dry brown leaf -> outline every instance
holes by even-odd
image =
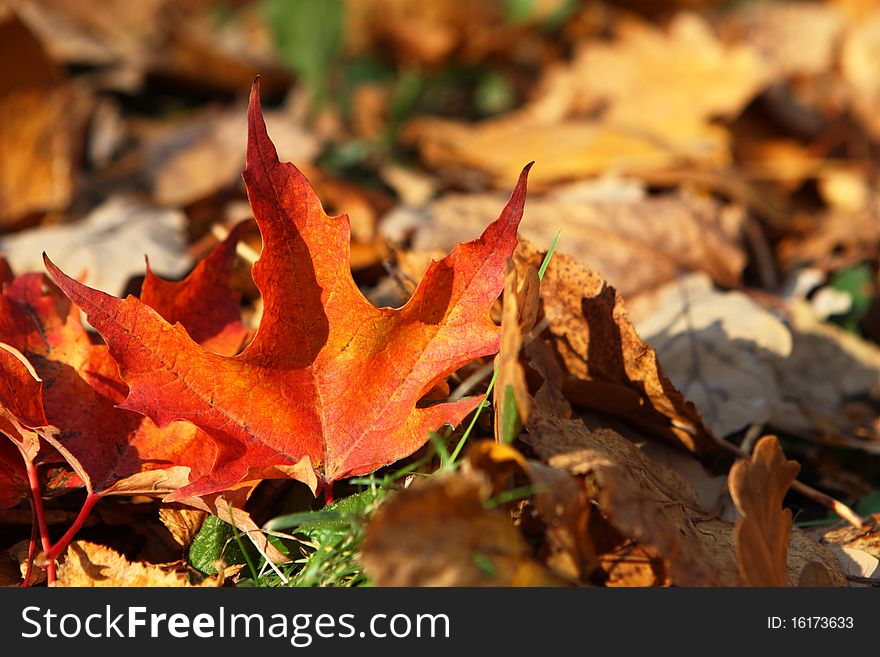
[[[11,223],[28,215],[67,208],[73,196],[75,179],[78,168],[76,163],[90,102],[83,91],[65,82],[60,69],[49,57],[38,40],[19,18],[7,8],[0,7],[0,60],[18,63],[14,66],[5,66],[0,77],[0,162],[0,225]]]
[[[791,586],[787,570],[787,553],[792,523],[792,511],[782,507],[784,497],[800,469],[800,465],[794,461],[787,461],[776,436],[765,436],[757,442],[750,461],[740,460],[732,467],[729,477],[729,490],[741,516],[734,528],[737,564],[741,583],[747,586]]]
[[[58,262],[68,270],[78,273],[86,272],[89,285],[112,294],[122,294],[130,277],[143,275],[144,269],[144,253],[149,254],[149,263],[154,272],[171,279],[185,275],[191,265],[186,246],[186,216],[178,210],[151,207],[134,198],[123,196],[114,196],[96,208],[83,220],[52,226],[44,226],[4,236],[0,240],[0,249],[8,259],[15,272],[43,271],[42,252],[47,251],[57,254]]]
[[[877,116],[880,112],[880,75],[876,63],[880,57],[880,11],[876,11],[857,22],[848,32],[841,49],[840,60],[841,73],[851,90],[851,101],[853,109],[864,125],[875,139],[880,139],[880,121]]]
[[[181,207],[205,198],[223,189],[239,183],[244,165],[247,133],[245,113],[238,108],[220,115],[197,118],[190,124],[169,129],[163,138],[149,140],[147,157],[154,168],[153,196],[158,204],[175,207]],[[310,163],[317,154],[319,147],[317,139],[280,110],[266,113],[265,118],[281,160],[294,162],[299,166]]]
[[[788,358],[792,349],[792,335],[783,322],[739,291],[723,292],[716,291],[710,279],[705,274],[692,274],[633,300],[628,307],[640,336],[655,349],[671,381],[698,410],[704,420],[721,438],[757,422],[766,422],[781,399],[781,392],[774,376],[771,357]]]
[[[160,565],[128,561],[124,556],[107,547],[86,541],[78,540],[72,542],[65,552],[58,566],[56,586],[68,587],[190,587],[187,572],[179,570],[181,564]],[[214,585],[209,579],[205,585]]]
[[[396,62],[404,66],[433,67],[450,60],[478,63],[490,54],[508,53],[511,48],[523,46],[523,39],[532,23],[540,25],[564,6],[564,0],[542,0],[530,3],[528,21],[515,22],[507,19],[503,5],[493,0],[479,0],[463,3],[458,0],[437,0],[427,3],[414,3],[409,0],[347,0],[346,5],[346,37],[348,50],[353,53],[374,55],[377,51],[389,52]]]
[[[683,586],[731,586],[736,584],[736,567],[733,554],[730,525],[703,512],[699,500],[684,480],[676,473],[645,456],[631,443],[610,430],[590,431],[578,420],[563,420],[535,408],[528,426],[528,441],[541,459],[549,465],[586,478],[588,492],[618,531],[642,545],[650,546],[668,563],[672,584]]]
[[[565,584],[562,580],[533,560],[527,544],[507,515],[499,510],[486,510],[483,505],[488,486],[481,476],[454,474],[418,483],[395,495],[382,505],[368,527],[362,550],[363,570],[377,586],[551,586]]]
[[[188,548],[194,540],[200,529],[204,520],[208,516],[207,512],[199,510],[167,506],[159,509],[159,519],[168,530],[175,541],[184,548]]]
[[[877,444],[878,430],[875,411],[865,415],[846,413],[845,406],[851,400],[862,399],[880,401],[880,349],[872,343],[829,323],[819,321],[806,303],[793,301],[788,305],[793,337],[792,355],[785,359],[773,359],[771,363],[782,396],[772,410],[769,421],[774,427],[796,435],[804,435],[833,441],[846,441],[846,444],[877,453],[880,449]]]
[[[805,217],[801,229],[790,232],[775,248],[783,269],[791,270],[800,265],[809,265],[828,271],[838,270],[865,260],[876,259],[880,249],[880,198],[873,192],[864,210],[853,212],[832,210],[817,216]]]
[[[875,513],[865,519],[866,523],[864,529],[857,529],[848,524],[843,524],[839,527],[825,532],[822,538],[822,543],[832,546],[836,545],[845,548],[862,551],[880,560],[880,513]]]
[[[606,172],[637,173],[667,168],[683,162],[691,162],[710,167],[720,167],[729,161],[728,135],[721,127],[707,124],[675,123],[660,137],[632,127],[614,125],[595,120],[565,120],[549,122],[537,120],[530,113],[521,113],[472,125],[450,120],[423,117],[411,120],[404,128],[400,138],[417,147],[424,162],[449,178],[462,177],[469,172],[478,172],[490,184],[502,189],[509,185],[523,163],[534,160],[538,163],[530,174],[530,189],[539,191],[553,183]]]
[[[542,460],[552,466],[586,478],[589,493],[609,520],[623,535],[652,550],[667,563],[672,584],[684,586],[735,586],[739,580],[734,550],[733,524],[704,512],[694,491],[677,473],[648,458],[630,442],[610,430],[590,431],[580,421],[560,419],[535,408],[529,427],[529,441]],[[828,571],[835,586],[844,586],[845,582],[836,558],[830,551],[796,529],[792,533],[788,549],[787,576],[795,581],[809,562],[820,562]]]
[[[764,65],[774,79],[802,76],[819,75],[830,71],[833,67],[837,46],[846,24],[846,14],[838,7],[827,2],[777,2],[745,5],[729,19],[725,30],[730,38],[742,40],[754,47],[761,54]]]
[[[641,187],[597,181],[561,187],[542,197],[530,197],[527,211],[520,228],[520,235],[539,247],[550,246],[557,232],[561,231],[559,250],[574,256],[584,266],[602,274],[626,299],[676,278],[682,270],[707,272],[720,286],[736,286],[746,262],[740,236],[745,216],[741,208],[722,204],[711,199],[681,194],[647,197]],[[383,219],[382,232],[399,242],[409,230],[416,229],[412,244],[413,249],[450,248],[479,228],[501,200],[496,194],[447,194],[425,207],[422,213],[397,212]]]
[[[220,23],[204,2],[174,2],[170,0],[146,0],[136,3],[119,0],[82,0],[72,3],[61,0],[11,0],[27,22],[46,44],[53,56],[66,63],[107,69],[100,78],[102,84],[128,91],[138,90],[148,74],[186,84],[191,88],[237,93],[248,86],[256,75],[262,75],[264,88],[277,92],[289,85],[289,77],[281,68],[276,58],[266,22],[259,7],[251,3],[225,7],[230,15]]]
[[[507,437],[514,436],[528,419],[529,405],[529,396],[524,370],[519,360],[523,338],[533,327],[537,314],[540,283],[536,268],[528,266],[524,275],[521,279],[514,263],[509,259],[504,283],[500,349],[495,361],[496,380],[493,395],[495,418],[494,428],[496,441],[501,442]]]
[[[564,368],[564,392],[575,404],[619,416],[651,433],[683,446],[692,451],[717,451],[717,446],[694,406],[677,391],[666,376],[653,349],[639,338],[616,291],[597,274],[581,266],[565,255],[556,253],[551,260],[541,284],[542,313],[550,321],[544,335],[548,337]],[[515,256],[532,264],[541,262],[542,254],[524,243]]]
[[[707,22],[696,14],[683,12],[674,17],[665,32],[645,24],[624,23],[617,38],[610,43],[587,42],[577,54],[570,68],[568,79],[562,78],[558,82],[573,85],[573,107],[568,111],[583,112],[604,102],[604,117],[610,124],[640,127],[662,137],[673,126],[690,123],[697,125],[714,116],[732,117],[740,112],[765,84],[766,74],[760,58],[750,46],[743,44],[725,46],[716,38]]]
[[[533,460],[525,459],[513,446],[487,441],[480,441],[473,444],[468,451],[467,466],[487,476],[491,482],[493,496],[520,484],[522,480],[529,481],[535,490],[530,499],[530,507],[542,522],[543,540],[546,545],[546,563],[555,573],[568,580],[586,582],[598,563],[588,532],[591,508],[582,484],[568,473]]]

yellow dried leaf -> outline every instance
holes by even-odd
[[[58,566],[56,586],[67,587],[185,587],[190,586],[187,574],[179,570],[179,564],[161,565],[128,561],[124,556],[107,547],[89,542],[79,540],[71,543],[66,550]],[[214,582],[210,581],[205,584],[210,585]]]

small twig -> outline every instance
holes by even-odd
[[[853,582],[867,585],[873,587],[880,587],[880,578],[865,577],[846,574],[845,576],[847,580]]]
[[[865,525],[864,520],[848,506],[828,495],[799,481],[795,480],[792,484],[791,489],[829,509],[853,526],[858,529],[863,529]],[[715,442],[721,447],[733,453],[741,458],[749,459],[750,455],[738,447],[722,439],[715,438]]]

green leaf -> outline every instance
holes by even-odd
[[[211,515],[206,518],[189,549],[189,563],[198,571],[207,575],[213,575],[217,573],[214,565],[219,559],[228,564],[241,564],[246,563],[246,558],[235,539],[232,526],[215,516]]]
[[[513,442],[518,436],[522,426],[516,405],[516,401],[513,386],[508,385],[504,391],[502,410],[500,438],[502,442],[508,444]]]
[[[362,518],[376,499],[372,491],[366,490],[334,502],[321,510],[294,513],[276,517],[265,524],[264,529],[271,531],[292,531],[305,536],[320,545],[333,544],[341,537],[351,532],[352,523]]]
[[[852,299],[851,309],[843,315],[834,316],[832,319],[849,331],[857,334],[859,333],[858,324],[868,312],[872,302],[873,288],[873,276],[871,268],[867,264],[863,263],[837,272],[832,278],[830,284],[833,288],[847,293]]]

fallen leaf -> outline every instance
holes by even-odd
[[[43,270],[41,254],[45,251],[55,254],[60,266],[78,273],[85,270],[91,284],[99,289],[118,294],[122,292],[131,278],[143,274],[142,256],[149,252],[153,268],[163,275],[174,278],[184,275],[192,264],[186,253],[186,216],[178,210],[160,209],[146,206],[132,198],[116,196],[96,208],[83,220],[52,226],[44,226],[4,236],[0,240],[0,250],[6,257],[14,270],[23,272]]]
[[[829,441],[845,441],[849,446],[877,451],[874,438],[878,435],[878,427],[872,425],[874,414],[866,418],[849,414],[844,411],[846,404],[853,400],[877,398],[877,383],[880,379],[880,349],[874,344],[827,322],[818,321],[805,302],[791,301],[788,306],[793,342],[792,352],[788,358],[774,358],[770,360],[780,392],[778,401],[774,405],[768,421],[774,428],[796,435],[810,436]]]
[[[0,225],[12,223],[31,215],[66,208],[72,200],[75,180],[78,171],[77,158],[79,143],[82,139],[90,102],[82,90],[65,82],[61,68],[52,60],[37,38],[8,6],[0,9],[0,57],[5,61],[18,61],[18,65],[5,68],[0,79],[0,158],[4,162],[0,174]]]
[[[787,553],[792,524],[792,511],[783,507],[783,499],[801,467],[797,462],[787,461],[775,436],[765,436],[756,443],[751,459],[738,461],[731,469],[729,477],[729,487],[731,495],[741,516],[737,521],[734,530],[737,563],[740,580],[745,586],[791,586],[787,571]]]
[[[53,279],[83,310],[107,342],[130,391],[122,407],[144,413],[161,426],[185,418],[208,433],[217,444],[218,456],[210,473],[173,493],[168,501],[228,489],[249,476],[286,476],[305,481],[314,491],[319,476],[325,482],[372,471],[411,453],[427,441],[428,433],[444,423],[458,423],[481,399],[477,397],[418,409],[418,400],[464,363],[497,350],[498,330],[487,313],[503,285],[503,265],[514,249],[525,193],[525,170],[502,216],[490,225],[479,240],[458,246],[445,260],[432,265],[410,302],[400,310],[374,308],[355,286],[348,263],[348,218],[327,218],[307,181],[293,165],[279,163],[260,113],[259,86],[255,82],[251,96],[246,180],[254,213],[263,235],[263,252],[252,273],[264,300],[263,318],[255,338],[241,355],[232,358],[215,355],[193,342],[180,327],[172,327],[136,298],[121,300],[82,286],[45,260]]]
[[[821,542],[833,549],[840,548],[864,553],[880,561],[880,514],[875,513],[865,519],[865,526],[859,530],[850,525],[840,526],[827,531],[822,535]],[[849,555],[854,559],[864,565],[863,572],[872,561],[858,555]],[[870,576],[879,577],[880,573],[875,573],[871,575],[865,575],[864,572],[858,573],[851,573],[861,576]],[[844,569],[850,572],[845,562]]]
[[[563,393],[576,404],[621,417],[651,433],[667,439],[692,451],[714,451],[718,449],[695,407],[679,393],[666,376],[653,348],[640,339],[616,290],[607,284],[601,276],[583,267],[567,256],[557,253],[552,257],[541,283],[542,313],[549,323],[544,333],[561,362],[564,372]],[[516,257],[531,264],[541,263],[542,255],[531,246],[523,243]]]
[[[725,21],[725,31],[731,40],[736,39],[748,43],[759,52],[763,63],[773,79],[782,79],[797,76],[816,76],[830,71],[835,63],[837,48],[847,22],[845,12],[832,3],[814,2],[776,2],[757,5],[744,5]]]
[[[154,170],[153,195],[158,204],[169,207],[182,207],[206,198],[237,183],[244,161],[243,154],[246,147],[246,124],[241,111],[235,110],[220,115],[195,117],[191,124],[168,129],[164,138],[152,139],[147,143],[145,156]],[[281,111],[267,112],[266,121],[272,130],[280,156],[286,160],[308,163],[318,154],[319,144],[316,138]]]
[[[694,13],[677,14],[665,32],[646,25],[630,24],[609,43],[588,38],[568,66],[549,67],[530,103],[513,114],[474,125],[430,118],[417,118],[406,127],[403,138],[417,145],[425,162],[434,168],[471,169],[484,172],[495,186],[511,176],[511,163],[527,158],[542,162],[531,182],[536,189],[549,183],[608,171],[637,173],[665,168],[681,163],[721,166],[729,161],[729,136],[722,127],[708,123],[715,116],[734,117],[762,88],[767,80],[759,56],[747,45],[726,46],[717,40],[707,23]],[[599,118],[584,118],[597,113]]]
[[[467,466],[483,474],[491,483],[493,497],[519,485],[524,478],[535,489],[529,498],[529,505],[523,509],[523,513],[533,512],[542,522],[542,545],[540,553],[549,568],[562,578],[571,581],[590,582],[590,576],[599,563],[589,535],[591,507],[581,482],[562,470],[549,467],[537,461],[525,458],[512,446],[489,441],[478,441],[470,446],[467,457]]]
[[[417,116],[404,126],[401,136],[404,143],[417,147],[424,163],[446,177],[454,179],[466,173],[477,172],[480,183],[500,188],[515,174],[516,163],[531,158],[542,163],[529,182],[538,190],[547,188],[553,183],[609,172],[638,174],[672,167],[678,164],[695,162],[708,167],[721,167],[729,161],[729,137],[721,127],[705,124],[676,124],[676,133],[666,135],[661,139],[639,130],[588,119],[547,122],[538,120],[528,113],[524,112],[471,125],[453,120]]]
[[[161,507],[159,511],[159,518],[176,542],[184,548],[188,548],[198,533],[207,514],[206,512],[194,509],[171,507]]]
[[[528,419],[529,400],[524,369],[518,360],[524,335],[528,333],[534,325],[537,313],[540,281],[535,267],[528,267],[521,280],[513,261],[509,259],[504,284],[500,347],[495,362],[496,380],[493,395],[495,411],[495,437],[497,442],[511,442],[516,436],[523,423]]]
[[[724,45],[717,39],[708,23],[698,14],[683,12],[674,17],[665,32],[648,25],[628,23],[613,42],[587,41],[575,56],[567,77],[558,79],[557,84],[567,80],[574,88],[571,92],[575,111],[584,111],[600,103],[605,103],[604,118],[611,124],[632,126],[654,131],[657,136],[663,136],[670,126],[690,121],[696,123],[718,116],[734,117],[765,84],[766,73],[756,52],[745,44]],[[613,71],[613,75],[599,75],[600,71]]]
[[[74,541],[67,548],[58,566],[55,587],[190,587],[188,575],[179,563],[162,565],[128,561],[123,555],[105,546],[85,541]],[[216,585],[215,580],[209,579],[202,585],[209,586]]]
[[[241,320],[240,297],[232,291],[231,278],[236,249],[245,224],[241,223],[234,228],[226,239],[205,258],[199,262],[191,273],[183,280],[178,282],[166,281],[156,276],[148,264],[140,297],[142,302],[154,309],[169,323],[181,323],[195,342],[210,350],[223,355],[235,355],[243,344],[247,331]]]
[[[736,567],[733,554],[731,526],[705,513],[693,491],[679,475],[645,456],[632,444],[612,431],[590,431],[578,420],[566,420],[534,409],[528,428],[528,441],[543,462],[579,477],[586,477],[588,494],[623,535],[654,549],[660,557],[667,561],[672,584],[682,586],[731,586],[736,584]]]
[[[614,526],[641,545],[651,548],[667,563],[672,584],[682,586],[734,586],[740,581],[734,549],[734,525],[704,512],[696,495],[684,479],[674,472],[645,456],[632,443],[609,430],[590,431],[578,420],[563,420],[535,409],[529,428],[529,441],[543,462],[587,479],[588,493]],[[819,562],[829,571],[836,586],[845,585],[837,560],[828,550],[799,531],[793,530],[788,549],[787,576],[795,581],[809,562]]]
[[[362,558],[366,574],[376,586],[558,586],[565,583],[530,558],[528,545],[506,514],[498,510],[486,510],[483,505],[487,486],[477,475],[452,474],[414,485],[388,499],[369,523],[362,547]]]
[[[559,251],[570,255],[587,268],[600,273],[628,301],[637,294],[657,287],[680,276],[682,271],[705,271],[721,286],[737,286],[746,261],[740,237],[745,216],[741,208],[685,194],[646,195],[640,186],[622,193],[612,188],[603,195],[602,183],[598,181],[559,187],[543,196],[529,198],[529,210],[520,226],[520,235],[538,247],[549,247],[557,232],[561,232]],[[466,194],[448,193],[425,207],[404,224],[399,216],[386,216],[381,226],[384,234],[399,242],[403,233],[413,229],[412,249],[449,248],[479,228],[483,219],[502,199],[494,193]]]
[[[707,275],[694,274],[662,287],[651,294],[639,296],[627,306],[641,337],[653,347],[675,387],[699,409],[701,416],[718,436],[724,437],[753,423],[766,422],[781,396],[775,378],[770,356],[788,358],[792,349],[792,335],[783,322],[739,291],[717,292]]]

